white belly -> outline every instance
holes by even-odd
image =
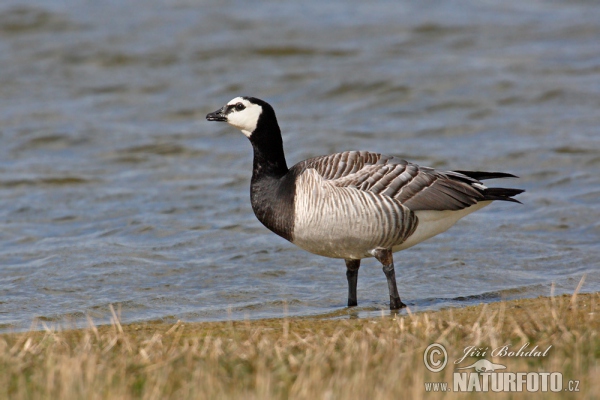
[[[492,201],[484,201],[458,211],[435,211],[427,210],[414,212],[420,221],[414,233],[402,244],[393,247],[393,252],[404,250],[430,238],[446,231],[459,220],[465,216],[482,208],[490,204]]]

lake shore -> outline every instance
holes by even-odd
[[[166,324],[156,322],[121,325],[116,318],[111,325],[90,327],[86,329],[55,331],[50,330],[0,335],[0,397],[16,399],[36,398],[87,399],[122,398],[164,399],[267,398],[370,398],[374,399],[431,397],[460,398],[470,395],[463,390],[483,390],[485,376],[476,383],[457,381],[456,373],[475,373],[475,369],[466,369],[482,358],[502,367],[503,373],[540,373],[540,382],[533,394],[526,390],[535,388],[529,376],[524,384],[505,382],[497,398],[556,397],[555,391],[560,391],[562,398],[594,398],[600,394],[600,384],[596,378],[600,373],[600,318],[600,293],[516,300],[413,314],[404,312],[375,318],[348,318],[326,319],[313,317],[219,322]],[[442,345],[447,352],[447,365],[439,372],[432,372],[425,367],[424,352],[433,342]],[[543,393],[542,380],[552,373],[555,380],[560,377],[560,388],[553,382]],[[432,367],[439,365],[444,357],[439,352],[429,359]],[[492,393],[499,385],[486,388]],[[449,384],[446,388],[432,383]]]

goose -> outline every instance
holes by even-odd
[[[447,230],[461,218],[486,206],[496,200],[521,203],[512,197],[525,191],[520,189],[486,187],[481,180],[497,178],[518,178],[514,175],[500,172],[458,171],[441,171],[411,163],[397,157],[365,151],[349,151],[306,159],[289,168],[285,158],[281,133],[274,110],[266,101],[252,97],[236,97],[218,110],[207,115],[206,120],[225,122],[239,129],[249,139],[253,149],[253,168],[250,189],[252,208],[258,220],[271,231],[308,252],[327,257],[345,260],[348,285],[348,307],[357,306],[357,288],[358,272],[362,259],[372,257],[380,262],[388,284],[391,311],[406,307],[398,293],[393,257],[394,252],[406,249]]]

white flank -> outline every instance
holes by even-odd
[[[394,199],[349,187],[338,187],[325,180],[313,169],[308,169],[299,176],[296,182],[295,213],[293,243],[307,251],[320,255],[333,258],[358,259],[372,256],[369,251],[377,247],[389,248],[404,241],[406,232],[405,224],[411,224],[411,212]]]
[[[387,196],[382,196],[350,187],[337,187],[321,177],[315,169],[308,169],[299,176],[296,182],[295,213],[293,243],[307,251],[330,258],[359,259],[372,256],[372,251],[378,248],[391,248],[394,252],[406,249],[447,230],[461,218],[490,204],[492,201],[484,201],[458,211],[439,211],[425,210],[412,213],[397,201]],[[418,227],[408,238],[404,236],[414,222],[414,215],[418,220]]]
[[[436,211],[428,210],[416,211],[415,213],[419,220],[419,223],[414,233],[403,243],[392,248],[394,252],[406,249],[432,237],[444,232],[452,226],[459,220],[469,214],[489,205],[493,201],[483,201],[461,210],[453,211],[449,210],[443,211]]]

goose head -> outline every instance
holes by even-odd
[[[244,135],[252,140],[255,133],[261,128],[268,128],[270,124],[277,126],[277,131],[279,130],[273,109],[269,104],[262,100],[251,97],[237,97],[231,100],[220,109],[207,115],[206,118],[209,121],[220,121],[225,122],[241,130]]]

